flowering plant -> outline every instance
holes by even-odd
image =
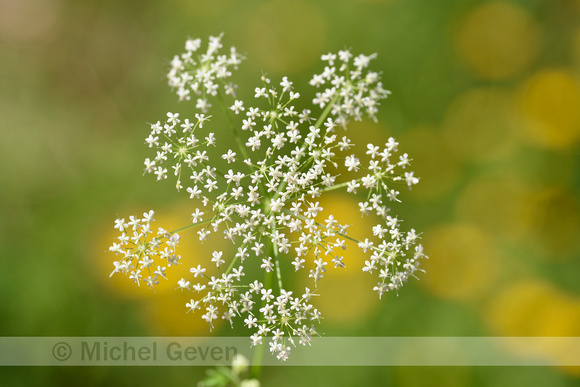
[[[342,257],[349,244],[361,249],[369,258],[356,269],[378,276],[374,289],[380,298],[386,292],[399,289],[418,270],[421,259],[426,258],[415,229],[403,231],[398,217],[391,214],[385,203],[399,200],[398,186],[413,187],[419,180],[408,168],[410,160],[407,154],[397,154],[398,143],[391,137],[383,147],[368,143],[361,157],[350,151],[356,147],[346,133],[350,119],[361,120],[365,116],[376,121],[378,106],[391,93],[383,88],[379,73],[367,69],[377,54],[355,56],[348,50],[322,56],[325,66],[322,73],[314,75],[309,84],[317,89],[312,109],[297,110],[294,103],[301,97],[286,76],[277,85],[263,74],[260,86],[255,88],[255,99],[248,104],[236,98],[236,85],[229,80],[244,58],[233,47],[223,53],[222,35],[211,38],[204,53],[200,39],[187,40],[184,53],[174,57],[168,76],[169,83],[181,101],[194,101],[197,113],[183,120],[178,113],[167,113],[167,119],[151,124],[151,132],[145,141],[157,154],[145,160],[145,171],[160,180],[175,176],[177,190],[186,192],[198,205],[191,213],[192,223],[178,230],[153,229],[154,211],[115,221],[115,227],[121,234],[109,250],[121,256],[111,273],[124,273],[135,282],[153,288],[166,276],[166,270],[182,261],[176,251],[182,231],[194,227],[201,242],[211,237],[222,237],[234,243],[237,250],[232,257],[215,250],[206,262],[190,269],[191,277],[181,279],[177,285],[180,290],[193,292],[186,309],[198,313],[212,328],[215,319],[240,320],[252,331],[250,338],[253,346],[268,340],[270,351],[283,361],[288,358],[292,344],[308,344],[317,331],[314,325],[322,317],[313,302],[318,283],[330,270],[346,270]],[[340,189],[361,198],[358,204],[362,217],[374,213],[381,221],[368,230],[368,237],[361,241],[347,235],[348,226],[331,215],[322,220],[319,215],[323,209],[318,198],[327,192]],[[213,105],[219,105],[231,129],[236,149],[219,148],[221,134],[209,131]],[[288,270],[303,272],[312,279],[312,287],[301,290],[288,288],[284,275]],[[260,266],[260,277],[246,276],[249,261]],[[341,170],[354,178],[341,179]],[[312,265],[305,265],[307,259],[312,260]]]

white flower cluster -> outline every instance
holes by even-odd
[[[345,268],[342,255],[351,241],[371,257],[358,268],[366,272],[378,271],[378,282],[374,289],[381,297],[385,292],[399,289],[419,268],[420,260],[425,257],[415,229],[405,232],[400,229],[401,221],[391,215],[384,202],[399,201],[397,185],[413,186],[419,179],[406,170],[410,161],[407,154],[396,156],[398,144],[392,137],[383,147],[367,144],[365,164],[354,154],[346,153],[355,146],[347,136],[337,134],[337,126],[346,128],[350,119],[361,120],[364,114],[375,120],[378,104],[390,93],[382,88],[379,74],[366,69],[375,55],[354,57],[348,50],[322,56],[328,64],[322,74],[314,76],[310,83],[316,87],[327,86],[312,102],[323,110],[314,116],[310,109],[297,110],[294,104],[300,97],[286,76],[276,87],[266,76],[262,76],[261,86],[255,88],[255,101],[249,106],[234,98],[232,85],[224,82],[241,58],[232,47],[229,56],[218,54],[222,45],[220,36],[211,38],[207,52],[195,61],[192,54],[200,48],[200,40],[187,40],[185,53],[175,58],[169,76],[170,84],[178,89],[179,99],[188,99],[191,91],[200,96],[196,105],[200,111],[193,121],[180,119],[178,113],[168,113],[166,121],[153,124],[146,143],[157,152],[155,158],[145,160],[145,172],[156,175],[158,180],[167,179],[170,168],[176,177],[178,190],[183,189],[200,204],[192,213],[192,227],[198,227],[197,234],[202,242],[215,233],[234,243],[237,250],[230,258],[215,250],[205,263],[191,269],[192,277],[180,279],[178,287],[196,294],[186,306],[191,311],[201,310],[202,316],[210,325],[219,317],[232,323],[237,316],[254,332],[251,336],[253,345],[261,344],[264,337],[271,337],[269,349],[281,359],[287,358],[295,337],[304,346],[316,332],[311,322],[319,320],[320,314],[310,301],[314,293],[308,289],[296,296],[283,284],[285,272],[306,270],[315,287],[324,276],[329,263],[335,268]],[[365,197],[359,204],[362,216],[375,213],[382,221],[367,231],[370,238],[360,241],[347,235],[347,228],[331,215],[322,220],[319,215],[323,210],[318,198],[326,192],[339,189]],[[228,114],[236,149],[218,145],[215,133],[207,131],[209,98],[214,96]],[[150,224],[144,221],[136,223],[134,248],[130,253],[115,244],[110,250],[141,259],[154,255],[155,244],[141,242],[139,235],[148,233],[138,228]],[[245,262],[258,266],[265,271],[261,279],[246,279]],[[221,85],[231,97],[227,105],[219,90]],[[341,171],[359,177],[341,181]],[[122,234],[127,227],[122,220],[118,220]],[[169,244],[176,238],[162,233]],[[217,154],[208,148],[222,149]],[[148,283],[155,284],[155,275]]]
[[[317,92],[313,103],[323,108],[328,105],[332,108],[331,115],[335,117],[338,124],[345,128],[351,116],[360,121],[364,113],[376,121],[376,114],[378,110],[379,101],[390,95],[390,91],[383,89],[379,73],[366,70],[371,60],[375,58],[376,54],[368,56],[360,54],[351,61],[353,54],[348,50],[342,50],[335,54],[330,53],[322,56],[322,60],[328,63],[323,72],[314,76],[310,82],[314,87],[327,86],[323,92]]]
[[[176,233],[171,233],[159,227],[154,238],[150,238],[154,232],[151,228],[151,224],[154,220],[154,211],[144,213],[142,219],[130,216],[128,223],[124,219],[117,219],[114,227],[122,233],[118,238],[119,242],[112,245],[109,250],[123,256],[122,260],[113,262],[115,267],[111,275],[118,273],[129,274],[130,278],[139,285],[143,277],[143,273],[146,272],[145,283],[151,288],[159,283],[159,277],[166,278],[165,272],[168,267],[159,265],[159,261],[169,267],[178,263],[181,257],[175,253],[175,248],[179,244],[180,236]]]
[[[201,39],[188,39],[185,46],[186,52],[173,58],[168,76],[169,85],[176,90],[180,100],[190,100],[193,92],[197,97],[196,107],[206,113],[211,106],[208,101],[208,97],[217,95],[221,86],[226,94],[235,95],[235,84],[225,82],[232,74],[231,69],[235,70],[242,61],[242,57],[232,46],[228,55],[217,55],[222,46],[221,39],[222,35],[211,37],[206,53],[198,54],[201,44]]]
[[[208,158],[206,150],[199,150],[215,144],[215,137],[213,133],[209,133],[201,143],[194,133],[195,129],[203,127],[203,123],[208,119],[204,114],[195,114],[196,120],[195,124],[186,119],[179,127],[175,127],[180,123],[179,114],[167,113],[167,122],[162,125],[159,121],[151,126],[151,133],[145,141],[150,147],[158,147],[157,156],[151,161],[148,157],[145,161],[145,172],[155,174],[158,180],[166,179],[168,170],[163,164],[168,163],[177,177],[176,189],[181,190],[181,174],[183,165],[190,168],[195,169],[200,165],[205,166],[205,170],[200,168],[200,175],[195,175],[195,181],[206,181],[210,192],[216,188],[215,175],[215,169],[207,165]],[[164,138],[162,145],[160,142],[160,136]],[[197,189],[192,195],[196,196]],[[188,188],[189,193],[192,188]],[[180,133],[176,134],[179,129]]]

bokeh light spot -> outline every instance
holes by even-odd
[[[421,277],[419,283],[434,295],[445,299],[460,300],[478,300],[495,285],[499,271],[499,253],[488,236],[473,226],[466,224],[449,224],[439,226],[425,231],[424,236],[425,251],[429,252],[429,259],[424,261],[421,266],[428,274]]]
[[[500,158],[508,154],[515,147],[516,132],[515,127],[516,123],[512,100],[507,93],[495,88],[487,87],[468,90],[457,97],[448,108],[444,122],[444,135],[449,147],[457,156],[469,161],[484,162]]]
[[[455,209],[456,217],[461,220],[484,228],[487,233],[499,239],[516,240],[520,239],[527,234],[536,218],[537,201],[533,190],[518,182],[513,177],[514,176],[483,176],[471,182],[460,194]]]
[[[580,299],[567,294],[549,284],[537,279],[524,279],[510,284],[501,289],[491,297],[486,309],[484,319],[494,334],[504,336],[568,336],[572,337],[580,335]]]
[[[246,25],[246,32],[243,37],[247,42],[243,45],[249,49],[248,57],[258,62],[265,72],[278,74],[295,73],[305,69],[319,59],[326,42],[327,23],[324,15],[313,3],[300,0],[292,1],[274,0],[261,3],[248,19]]]
[[[484,79],[505,79],[518,74],[527,68],[533,62],[537,55],[540,41],[539,27],[528,12],[523,8],[514,4],[505,2],[487,2],[469,12],[461,22],[455,33],[455,45],[458,56],[476,75]]]
[[[520,116],[522,123],[522,135],[531,142],[542,147],[554,149],[568,148],[577,144],[580,137],[580,85],[573,75],[566,70],[552,69],[546,69],[538,72],[525,82],[519,92],[518,104]]]
[[[578,337],[580,333],[580,298],[567,293],[540,279],[527,278],[514,281],[502,288],[491,297],[485,308],[483,319],[491,330],[493,335],[504,336],[523,336],[548,338],[544,340],[531,341],[525,344],[518,342],[505,342],[509,350],[530,358],[537,356],[550,362],[551,357],[556,364],[577,364],[577,347],[565,342],[550,340],[550,336],[571,337]],[[578,375],[580,371],[580,367],[559,367],[566,373]]]

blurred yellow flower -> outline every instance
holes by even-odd
[[[564,69],[542,69],[523,83],[518,94],[518,103],[519,111],[522,122],[522,136],[535,144],[544,148],[557,149],[569,148],[575,146],[580,139],[580,86],[573,74]]]
[[[487,2],[470,11],[460,23],[454,36],[456,50],[459,57],[476,75],[484,79],[505,79],[518,74],[527,69],[537,56],[540,40],[539,26],[525,9],[512,3],[496,1],[498,2]]]
[[[520,336],[543,337],[557,336],[566,337],[580,337],[580,298],[566,293],[550,284],[539,279],[529,278],[516,281],[512,281],[491,297],[485,309],[483,318],[491,330],[493,335],[504,336]],[[546,339],[537,341],[525,346],[513,342],[509,349],[515,352],[527,356],[535,354],[544,358],[548,356],[553,357],[555,362],[561,364],[577,364],[577,347],[571,347],[564,342]],[[561,367],[564,371],[574,374],[579,374],[579,367]]]
[[[473,301],[481,299],[485,295],[494,287],[500,271],[500,254],[493,244],[492,240],[482,231],[474,226],[467,224],[445,224],[425,231],[424,241],[425,249],[430,252],[430,259],[423,262],[422,266],[428,274],[422,277],[419,284],[425,287],[431,294],[445,299]]]
[[[491,297],[485,310],[484,319],[494,334],[504,336],[580,336],[580,299],[566,294],[552,285],[537,279],[523,279],[518,281],[514,281],[499,290]]]

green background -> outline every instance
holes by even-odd
[[[142,175],[142,160],[150,155],[143,141],[149,130],[146,123],[164,119],[166,111],[193,112],[190,105],[179,103],[166,85],[165,72],[173,55],[182,51],[185,38],[224,34],[224,46],[233,45],[247,56],[237,78],[241,90],[253,90],[263,72],[275,81],[287,74],[305,102],[314,96],[307,83],[313,73],[321,71],[320,55],[347,47],[355,53],[379,53],[372,69],[382,72],[384,86],[394,94],[381,105],[378,124],[366,122],[353,124],[360,142],[382,142],[395,135],[421,181],[412,191],[400,194],[404,204],[396,208],[407,226],[421,231],[429,259],[424,266],[428,273],[379,301],[357,273],[343,275],[329,284],[320,306],[326,317],[319,329],[330,336],[580,336],[580,204],[579,200],[580,86],[580,1],[373,0],[267,1],[247,0],[147,1],[0,0],[0,333],[4,336],[153,336],[210,335],[198,316],[186,315],[182,295],[166,289],[155,294],[137,289],[125,278],[108,278],[115,257],[105,252],[115,236],[112,220],[152,209],[177,227],[188,222],[191,205],[168,185]],[[580,368],[450,367],[273,368],[263,370],[263,385],[513,386],[579,386]],[[199,367],[0,368],[1,385],[194,385],[206,371]],[[184,246],[196,259],[211,250],[211,244],[200,249],[193,244]],[[246,334],[225,326],[210,334],[223,335]]]

